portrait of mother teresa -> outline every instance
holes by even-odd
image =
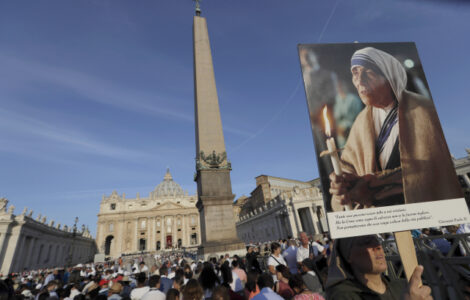
[[[352,82],[365,107],[355,119],[341,156],[343,176],[330,175],[331,206],[334,211],[342,211],[346,205],[354,209],[449,199],[460,198],[462,194],[451,158],[433,102],[421,95],[406,90],[407,75],[401,63],[388,53],[371,47],[356,50],[351,59]]]

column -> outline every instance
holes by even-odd
[[[139,249],[139,244],[138,227],[139,225],[138,218],[135,218],[135,232],[134,237],[135,241],[134,245],[134,249],[131,249],[131,252],[137,252]]]
[[[153,251],[156,250],[156,217],[153,217],[152,220],[152,227],[151,225],[152,230],[151,237],[151,242],[149,242],[149,250]]]
[[[309,211],[311,215],[311,219],[313,224],[314,230],[314,234],[319,234],[320,232],[320,230],[319,230],[317,222],[314,220],[318,219],[316,218],[316,214],[312,207],[310,205],[309,207]]]
[[[25,249],[24,244],[26,239],[26,235],[20,231],[19,236],[20,234],[19,240],[17,244],[16,249],[13,260],[14,262],[10,270],[15,271],[21,271],[20,266],[21,268],[21,265],[24,260],[23,256],[25,255]]]
[[[462,175],[466,184],[469,189],[470,187],[470,179],[467,174],[464,174]]]
[[[185,248],[186,247],[188,246],[187,237],[187,226],[188,228],[187,219],[187,215],[183,215],[182,218],[182,235],[183,233],[182,244]]]
[[[172,246],[177,246],[177,217],[176,215],[172,215]]]
[[[160,230],[161,234],[161,249],[164,250],[165,248],[165,236],[166,238],[165,225],[166,219],[163,215],[161,218]]]
[[[32,237],[31,236],[31,240],[27,252],[27,256],[25,259],[25,265],[30,271],[32,268],[32,259],[34,246],[36,239]]]

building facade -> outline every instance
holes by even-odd
[[[182,189],[180,185],[174,182],[168,169],[163,180],[146,198],[141,198],[138,193],[136,198],[126,198],[125,194],[119,195],[114,190],[109,197],[103,196],[98,217],[97,236],[96,240],[99,252],[111,257],[118,257],[122,255],[145,251],[146,252],[163,251],[168,249],[197,247],[200,243],[200,223],[198,210],[196,207],[197,195],[190,195]]]
[[[11,205],[7,210],[8,199],[4,198],[0,198],[0,261],[1,273],[4,275],[13,272],[19,272],[25,270],[33,270],[43,268],[47,268],[68,266],[79,263],[91,262],[96,251],[96,247],[95,242],[88,230],[83,226],[80,230],[75,227],[62,226],[59,224],[55,225],[53,220],[48,222],[46,217],[39,215],[33,220],[33,211],[29,211],[25,208],[20,215],[14,215],[14,206]]]
[[[250,197],[240,197],[234,204],[234,213],[238,220],[236,224],[238,236],[246,243],[270,241],[280,239],[286,239],[290,237],[297,237],[299,232],[303,231],[313,235],[317,234],[321,234],[328,231],[322,195],[318,187],[319,181],[304,182],[300,181],[270,176],[263,175],[256,177],[256,187],[251,193]]]

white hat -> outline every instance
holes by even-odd
[[[42,284],[40,283],[36,285],[35,289],[40,290],[42,288]]]
[[[34,297],[31,291],[27,289],[26,289],[21,293],[24,297],[29,298],[34,298]]]

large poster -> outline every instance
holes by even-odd
[[[352,43],[348,44],[327,44],[299,45],[299,54],[315,147],[330,231],[333,238],[370,234],[470,222],[468,210],[463,196],[416,48],[415,43]]]

